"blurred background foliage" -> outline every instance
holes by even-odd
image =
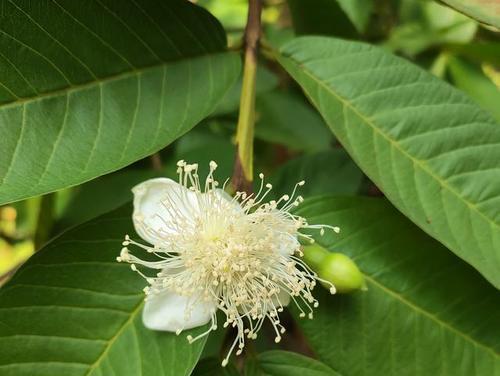
[[[413,0],[267,0],[263,11],[264,43],[278,46],[296,35],[313,34],[329,35],[376,44],[414,62],[467,93],[481,106],[500,120],[500,41],[498,31],[436,2]],[[235,149],[233,141],[241,87],[241,80],[227,94],[213,114],[194,129],[156,155],[133,164],[119,171],[69,189],[7,205],[0,208],[0,284],[41,245],[66,229],[120,206],[131,199],[130,189],[139,182],[157,175],[175,176],[175,160],[182,159],[197,162],[202,166],[201,174],[205,174],[208,161],[212,159],[219,163],[218,178],[223,181],[231,176]],[[263,171],[273,183],[277,195],[290,191],[296,180],[305,179],[304,195],[331,193],[346,195],[380,195],[379,191],[363,174],[335,140],[320,116],[289,77],[275,63],[262,57],[257,84],[256,171]],[[239,48],[246,21],[247,0],[200,0],[195,2],[206,8],[220,20],[227,31],[230,47]]]

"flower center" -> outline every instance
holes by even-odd
[[[162,219],[166,228],[152,229],[138,217],[138,223],[146,227],[145,231],[154,234],[162,243],[150,247],[134,242],[127,236],[118,261],[132,262],[132,269],[137,271],[146,278],[150,285],[144,290],[148,296],[167,290],[189,298],[190,304],[185,311],[185,319],[189,320],[192,310],[201,301],[213,304],[226,315],[225,327],[230,325],[237,328],[237,336],[223,364],[227,362],[230,355],[237,345],[237,356],[245,346],[245,338],[254,339],[266,318],[270,321],[276,333],[275,341],[279,342],[285,329],[280,323],[279,314],[291,299],[295,302],[303,318],[307,314],[311,319],[313,308],[319,305],[311,292],[319,278],[300,258],[301,254],[299,238],[313,242],[312,237],[298,230],[306,228],[318,229],[323,233],[326,227],[338,232],[338,228],[324,225],[309,225],[305,219],[290,213],[290,209],[301,204],[302,196],[295,196],[296,190],[303,182],[298,183],[290,196],[285,195],[276,201],[263,202],[273,186],[264,184],[263,175],[260,175],[261,183],[259,191],[254,196],[238,191],[233,199],[217,188],[218,184],[212,176],[217,164],[212,162],[202,191],[197,173],[197,165],[189,165],[182,161],[178,163],[179,182],[185,189],[173,198],[168,195],[160,202],[171,216]],[[142,260],[129,253],[127,246],[134,244],[158,256],[159,261],[154,262]],[[148,277],[136,268],[136,264],[161,270],[155,277]],[[212,311],[212,324],[208,331],[195,338],[188,336],[188,340],[193,341],[206,335],[217,327],[216,314]],[[331,293],[336,291],[331,285]]]

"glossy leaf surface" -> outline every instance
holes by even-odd
[[[225,52],[225,35],[217,21],[201,8],[182,0],[161,1],[145,0],[95,0],[80,2],[61,0],[39,2],[2,0],[0,16],[0,147],[0,204],[78,184],[127,165],[162,148],[187,131],[211,112],[237,77],[240,63],[237,55]]]
[[[312,107],[305,104],[301,98],[297,96],[278,91],[264,93],[257,96],[256,103],[256,118],[255,137],[266,141],[283,145],[292,150],[299,151],[316,151],[323,150],[329,147],[333,140],[332,136],[323,120]]]
[[[279,196],[292,192],[294,187],[299,181],[304,180],[306,184],[300,188],[300,194],[305,197],[322,194],[353,195],[359,192],[363,178],[363,174],[343,149],[332,149],[317,153],[305,155],[293,159],[286,163],[277,170],[272,177],[273,189],[274,194]]]
[[[139,375],[178,376],[189,375],[196,363],[204,345],[203,340],[190,345],[183,334],[177,337],[174,333],[151,331],[143,326],[141,316],[144,297],[142,290],[146,281],[130,270],[129,265],[116,263],[124,233],[132,233],[131,208],[125,207],[81,225],[57,238],[39,251],[17,272],[11,281],[0,290],[0,374],[4,376],[78,376]]]
[[[320,37],[299,38],[283,47],[278,58],[287,71],[297,80],[324,118],[336,136],[358,165],[387,196],[392,203],[419,226],[477,269],[496,286],[500,287],[500,144],[500,127],[490,114],[484,111],[466,95],[407,61],[365,44]]]
[[[315,291],[320,303],[313,320],[299,319],[307,339],[321,360],[345,376],[457,375],[497,375],[500,369],[498,333],[500,329],[500,298],[497,290],[473,269],[406,219],[385,200],[372,198],[343,198],[319,197],[306,201],[296,212],[312,222],[341,226],[340,234],[327,233],[317,242],[331,251],[344,253],[353,259],[364,274],[368,290],[348,295],[331,296],[325,289],[318,287]]]

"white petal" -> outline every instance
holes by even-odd
[[[191,302],[189,298],[167,291],[158,294],[149,296],[145,303],[142,317],[144,325],[148,328],[154,330],[169,331],[173,332],[180,330],[189,329],[203,325],[209,322],[212,314],[216,309],[215,305],[202,302],[198,302],[193,308],[189,317],[185,315],[187,305]]]
[[[285,256],[289,256],[293,254],[298,247],[300,247],[300,243],[296,237],[288,236],[284,236],[281,241],[279,247],[279,251],[281,255]]]
[[[288,293],[286,289],[282,287],[277,295],[272,295],[271,297],[271,301],[273,305],[275,308],[279,308],[280,306],[284,307],[288,306],[291,300],[290,294]],[[268,310],[269,312],[272,308],[273,307],[269,306]]]
[[[198,209],[198,204],[196,198],[196,194],[183,186],[172,180],[167,178],[158,178],[148,180],[134,187],[132,191],[134,194],[134,207],[133,220],[136,231],[141,237],[148,242],[155,245],[161,245],[161,237],[154,232],[169,232],[174,231],[167,225],[172,219],[172,209],[174,209],[183,216],[187,218],[192,218],[194,214]],[[168,207],[165,202],[172,204],[176,208]]]
[[[278,294],[278,298],[282,306],[285,307],[289,305],[290,301],[291,300],[290,295],[286,290],[282,288]],[[278,303],[276,297],[273,296],[273,302],[275,305],[279,305],[276,303]]]
[[[233,200],[233,197],[222,189],[216,189],[215,192],[219,197],[224,199],[225,200],[231,205],[230,208],[235,210],[235,211],[239,213],[243,212],[243,209],[237,200]]]
[[[233,199],[233,197],[227,193],[227,192],[222,189],[219,188],[215,190],[215,191],[219,196],[229,201],[232,201]]]

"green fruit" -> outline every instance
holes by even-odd
[[[347,293],[359,289],[366,289],[363,275],[360,271],[355,263],[346,255],[339,253],[330,253],[323,258],[321,264],[317,270],[319,277],[333,284],[339,293]],[[327,284],[323,284],[328,288],[331,288]]]
[[[302,250],[304,254],[303,259],[309,267],[310,267],[314,270],[316,270],[322,265],[324,260],[330,253],[329,251],[317,244],[310,245],[304,246]]]

